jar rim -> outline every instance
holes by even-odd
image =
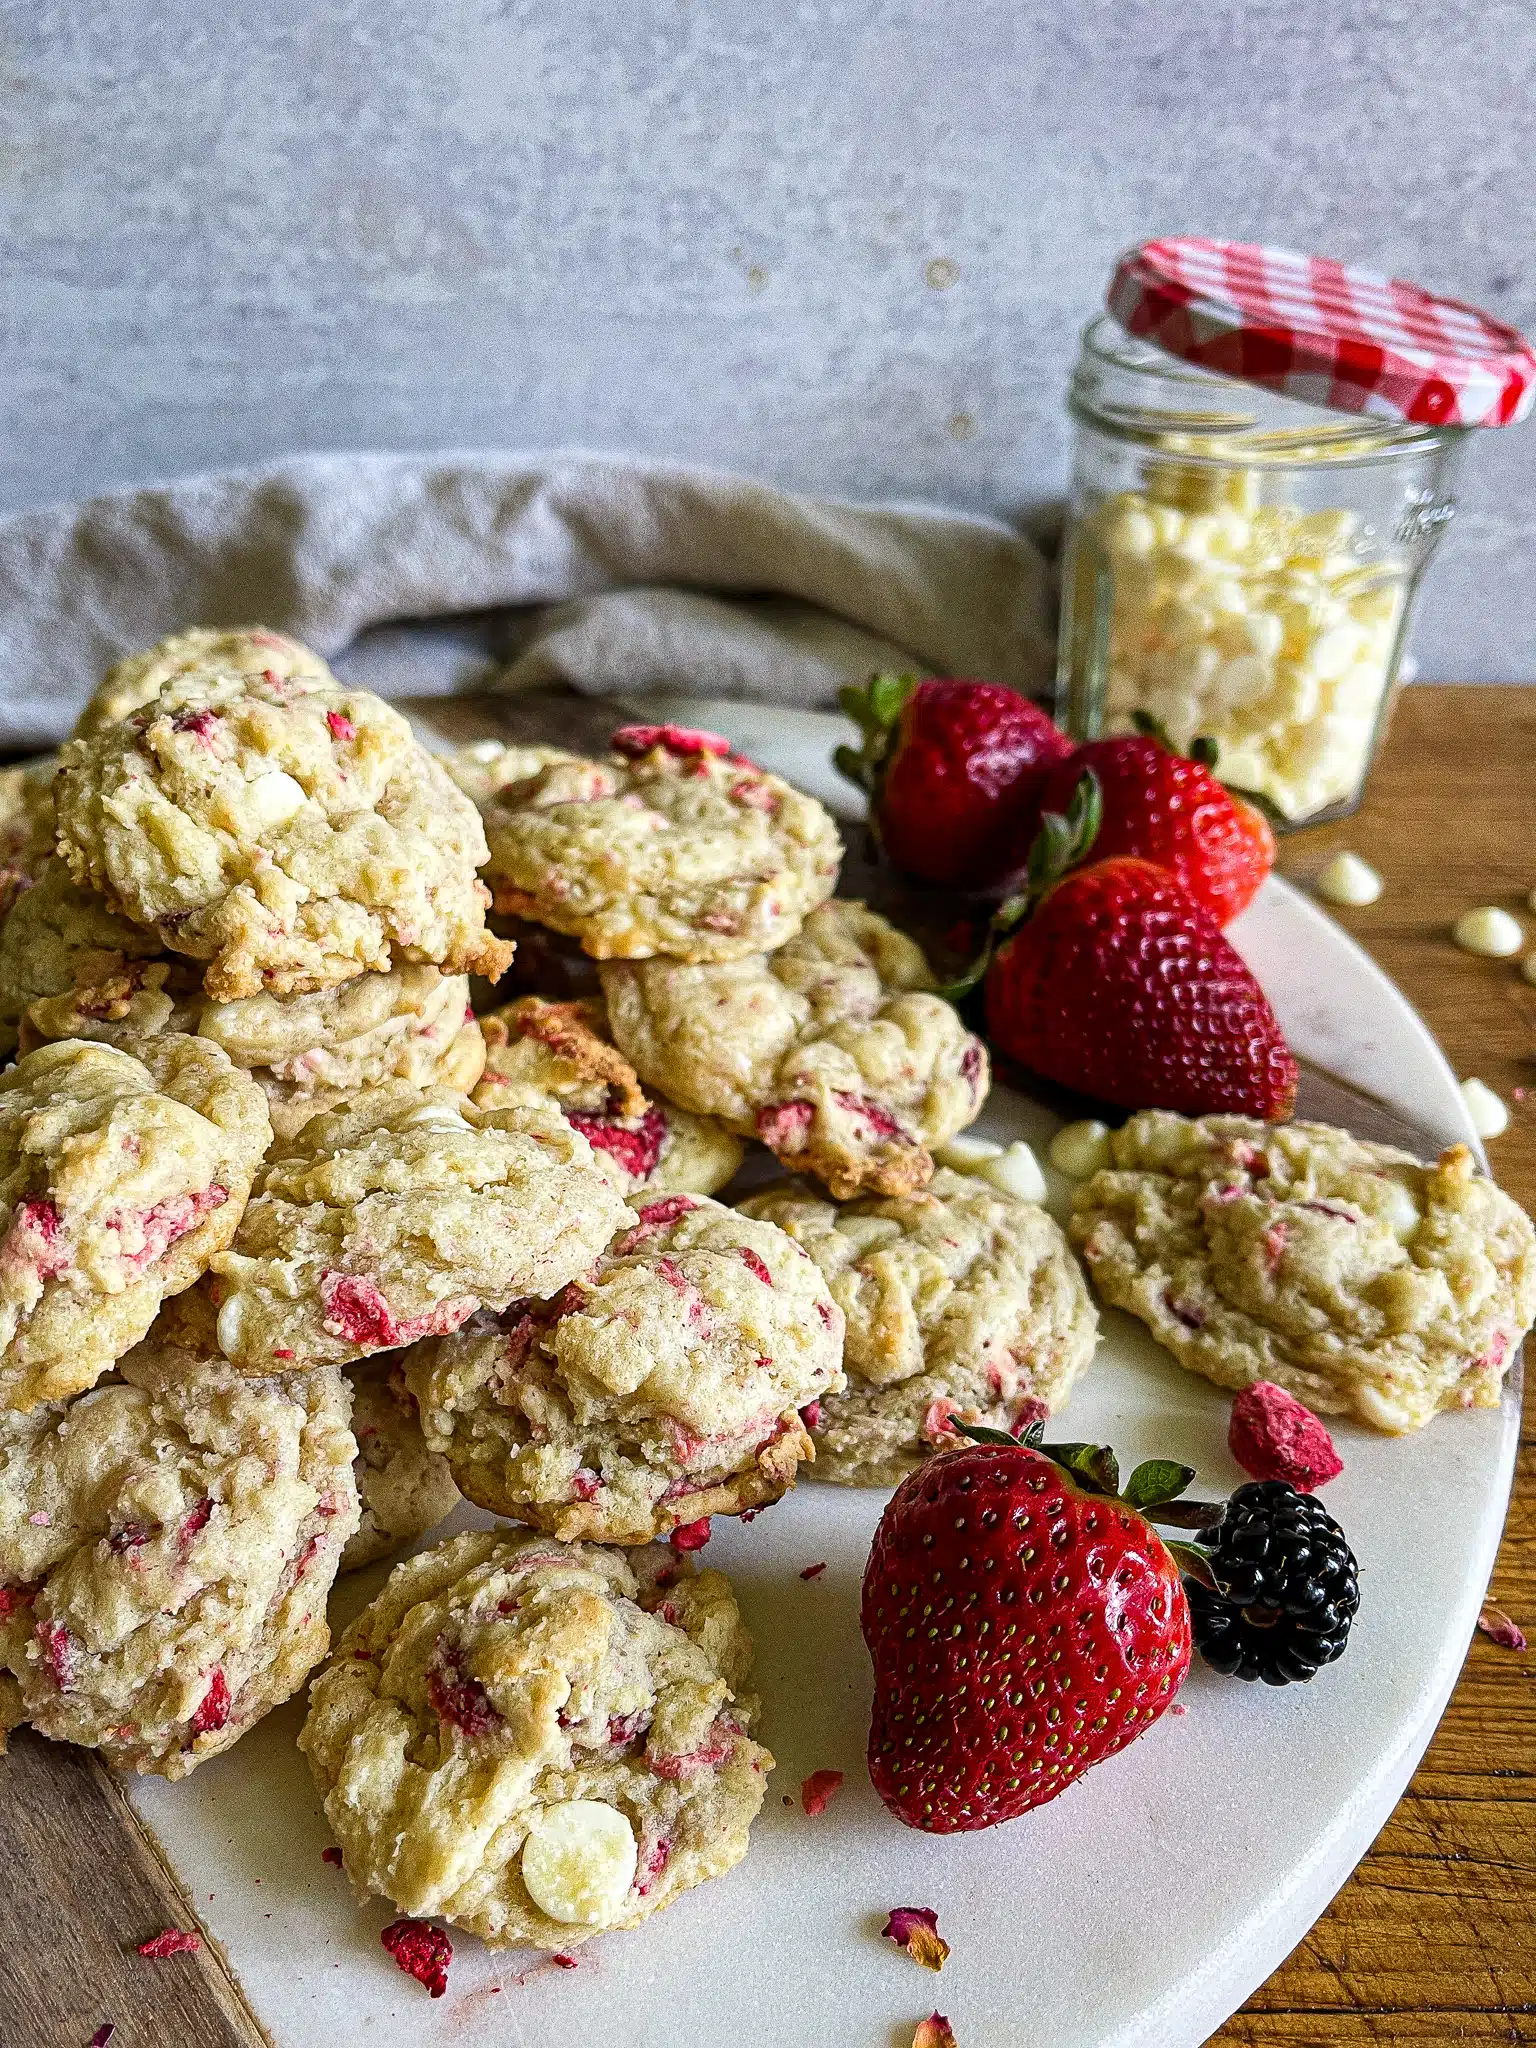
[[[1425,451],[1459,440],[1469,430],[1335,410],[1188,362],[1127,331],[1111,314],[1102,311],[1084,326],[1069,393],[1071,413],[1118,437],[1145,442],[1174,433],[1197,440],[1208,435],[1210,446],[1179,447],[1179,460],[1214,464],[1313,461],[1344,463],[1381,460],[1408,450]],[[1157,405],[1150,390],[1139,403],[1130,396],[1109,403],[1101,390],[1090,388],[1097,377],[1117,374],[1128,380],[1150,379],[1185,390],[1250,401],[1246,407],[1176,409]]]

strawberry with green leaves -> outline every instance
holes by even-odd
[[[877,675],[865,689],[845,688],[841,706],[861,730],[862,747],[836,749],[836,767],[870,796],[870,815],[892,864],[909,876],[937,885],[982,890],[1002,880],[1033,833],[1047,772],[1071,753],[1073,745],[1041,710],[1007,686],[969,679],[931,679]]]
[[[1159,1537],[1148,1518],[1201,1529],[1221,1522],[1222,1506],[1179,1501],[1194,1472],[1163,1459],[1138,1465],[1122,1489],[1113,1452],[1088,1444],[1043,1445],[1038,1423],[1021,1439],[960,1425],[973,1442],[936,1455],[901,1483],[881,1518],[864,1577],[861,1624],[876,1674],[868,1759],[873,1784],[888,1808],[909,1826],[937,1834],[973,1830],[1015,1818],[1053,1798],[1088,1770],[1144,1733],[1171,1706],[1192,1657],[1191,1616],[1180,1574],[1211,1575],[1199,1549]]]

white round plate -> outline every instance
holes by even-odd
[[[457,1938],[448,1994],[436,2002],[395,1969],[377,1940],[392,1912],[377,1900],[359,1911],[340,1872],[321,1861],[328,1833],[295,1739],[302,1711],[293,1703],[182,1785],[142,1780],[132,1793],[278,2047],[491,2048],[906,2048],[916,2022],[936,2007],[951,2019],[959,2048],[1180,2048],[1203,2041],[1300,1939],[1382,1826],[1432,1732],[1461,1666],[1502,1526],[1517,1432],[1514,1396],[1499,1410],[1444,1416],[1413,1439],[1387,1440],[1345,1423],[1335,1432],[1346,1470],[1325,1495],[1360,1557],[1363,1603],[1347,1656],[1309,1686],[1276,1692],[1221,1679],[1196,1663],[1174,1713],[1051,1805],[1004,1828],[938,1839],[907,1831],[880,1807],[863,1769],[870,1675],[857,1624],[861,1570],[885,1496],[806,1483],[749,1527],[718,1518],[706,1560],[732,1575],[756,1644],[762,1735],[779,1760],[746,1862],[635,1932],[583,1946],[575,1971]],[[1470,1137],[1455,1080],[1418,1016],[1330,917],[1274,880],[1233,933],[1263,982],[1298,1053],[1399,1109],[1439,1139]],[[1108,1314],[1100,1354],[1070,1404],[1071,1436],[1114,1443],[1124,1467],[1155,1453],[1196,1465],[1200,1492],[1221,1494],[1242,1481],[1225,1448],[1228,1397],[1176,1367],[1129,1318]],[[829,722],[755,717],[741,738],[783,772],[816,783]],[[879,1936],[887,1911],[932,1906],[953,1953],[940,1979]],[[1024,1098],[998,1090],[978,1131],[1043,1141],[1054,1119]],[[817,1819],[800,1810],[800,1781],[821,1768],[847,1773],[841,1792]],[[335,1605],[343,1620],[381,1583],[382,1569],[344,1583]]]

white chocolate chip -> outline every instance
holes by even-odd
[[[1353,852],[1341,851],[1325,866],[1317,880],[1318,893],[1328,902],[1337,905],[1354,907],[1374,903],[1382,895],[1383,883],[1380,874]]]
[[[425,1127],[430,1129],[465,1130],[473,1128],[456,1107],[450,1104],[427,1104],[410,1113],[402,1121],[401,1128]]]
[[[1085,1178],[1109,1166],[1111,1159],[1109,1127],[1097,1120],[1087,1119],[1066,1124],[1053,1136],[1049,1148],[1050,1163],[1059,1171],[1072,1178]]]
[[[1497,1138],[1507,1130],[1510,1119],[1509,1109],[1503,1100],[1480,1079],[1473,1077],[1461,1082],[1461,1092],[1474,1129],[1479,1137],[1485,1139]]]
[[[1409,1189],[1400,1181],[1388,1180],[1383,1183],[1383,1200],[1374,1206],[1375,1212],[1401,1242],[1408,1242],[1416,1232],[1421,1221],[1421,1212]]]
[[[224,1302],[217,1313],[216,1336],[220,1349],[227,1355],[233,1355],[238,1347],[239,1335],[243,1317],[243,1297],[238,1293],[232,1293]]]
[[[522,1848],[521,1867],[523,1882],[536,1906],[552,1919],[567,1924],[599,1926],[609,1923],[618,1913],[630,1891],[637,1867],[637,1845],[630,1821],[614,1807],[596,1800],[578,1799],[552,1804],[537,1815]]]
[[[1047,1191],[1043,1173],[1031,1147],[1023,1141],[1015,1141],[998,1157],[984,1161],[975,1169],[976,1174],[1003,1193],[1023,1201],[1038,1203],[1045,1201]]]
[[[993,1141],[960,1133],[933,1148],[933,1156],[937,1164],[957,1172],[966,1173],[974,1172],[983,1162],[1003,1156],[1004,1147]]]
[[[271,770],[261,775],[248,785],[246,796],[252,812],[261,825],[274,827],[286,824],[308,801],[305,791],[298,781],[282,770]]]
[[[487,738],[470,744],[466,750],[468,757],[476,762],[487,764],[496,760],[503,751],[503,744],[496,739]]]
[[[1381,1431],[1391,1434],[1405,1434],[1413,1428],[1413,1419],[1409,1411],[1389,1399],[1370,1384],[1358,1384],[1353,1391],[1352,1399],[1357,1412],[1364,1421]]]
[[[1512,915],[1497,906],[1483,906],[1464,913],[1454,925],[1452,935],[1455,943],[1465,951],[1485,957],[1506,958],[1520,951],[1524,943],[1523,929]]]

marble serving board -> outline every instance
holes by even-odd
[[[763,1737],[779,1760],[746,1861],[639,1930],[584,1946],[576,1971],[458,1938],[448,1994],[435,2002],[392,1967],[377,1938],[393,1911],[379,1900],[359,1911],[340,1872],[321,1859],[329,1834],[296,1739],[303,1702],[273,1713],[238,1748],[177,1786],[146,1779],[131,1794],[279,2048],[766,2048],[906,2048],[917,2020],[938,2005],[964,2048],[1194,2048],[1293,1947],[1368,1847],[1411,1775],[1459,1672],[1502,1527],[1519,1421],[1514,1389],[1500,1410],[1447,1416],[1413,1439],[1389,1441],[1347,1423],[1335,1431],[1346,1469],[1326,1495],[1360,1556],[1363,1603],[1348,1656],[1304,1689],[1246,1688],[1195,1666],[1175,1713],[1048,1808],[984,1834],[934,1839],[905,1830],[880,1807],[862,1768],[870,1679],[856,1619],[863,1562],[885,1496],[807,1482],[750,1527],[718,1519],[707,1560],[731,1574],[756,1643]],[[1452,1071],[1407,1001],[1319,907],[1273,878],[1231,934],[1262,980],[1310,1074],[1303,1105],[1377,1136],[1417,1129],[1425,1145],[1471,1136]],[[1070,1402],[1071,1434],[1115,1443],[1124,1464],[1158,1452],[1194,1463],[1205,1493],[1241,1482],[1225,1446],[1227,1398],[1174,1366],[1128,1317],[1107,1313],[1100,1355]],[[690,722],[715,724],[776,768],[849,809],[826,764],[833,720],[690,702]],[[941,1979],[925,1974],[878,1934],[894,1905],[934,1906],[953,1953]],[[998,1088],[978,1131],[1046,1142],[1057,1119],[1025,1096]],[[807,1819],[797,1797],[802,1778],[826,1767],[848,1775],[827,1812]],[[332,1620],[343,1623],[382,1582],[383,1568],[341,1583]],[[1068,1185],[1050,1175],[1051,1205],[1064,1214]]]

